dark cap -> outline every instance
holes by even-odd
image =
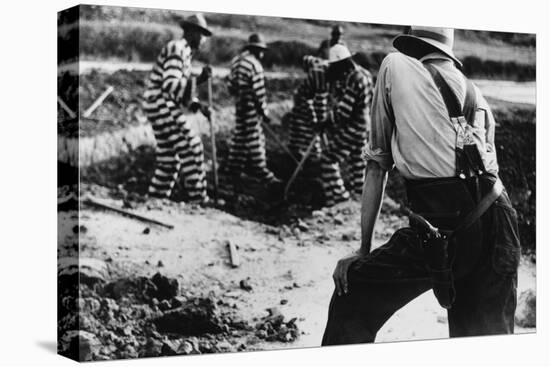
[[[191,27],[199,30],[206,36],[211,36],[212,32],[208,28],[206,21],[204,17],[201,13],[197,13],[185,18],[180,21],[180,25],[184,30]]]
[[[251,48],[251,47],[263,49],[267,49],[267,46],[263,38],[260,34],[255,33],[250,35],[246,48]]]

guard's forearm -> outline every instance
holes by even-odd
[[[374,227],[381,208],[384,191],[387,180],[387,172],[381,168],[377,162],[369,161],[367,165],[365,179],[362,193],[361,216],[361,245],[360,252],[363,254],[368,254],[371,249]]]

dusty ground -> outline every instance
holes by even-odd
[[[80,257],[104,260],[115,270],[112,277],[139,276],[149,277],[158,272],[178,280],[181,294],[208,295],[223,300],[244,319],[250,321],[265,316],[267,308],[278,307],[287,318],[295,318],[302,335],[293,343],[263,342],[248,345],[246,349],[269,349],[318,346],[324,329],[328,304],[333,288],[331,274],[336,262],[339,258],[357,248],[359,240],[359,204],[354,201],[329,210],[316,211],[300,220],[292,220],[290,224],[276,227],[238,218],[221,210],[150,201],[142,204],[132,203],[134,211],[175,225],[173,230],[146,224],[113,213],[82,206],[79,219],[81,228]],[[445,312],[438,305],[431,292],[427,292],[394,315],[378,334],[377,342],[441,338],[448,336]],[[404,218],[385,212],[376,228],[376,246],[381,245],[395,229],[404,224]],[[529,288],[534,288],[535,281],[534,266],[524,261],[520,273],[518,294]],[[113,199],[106,190],[98,187],[88,187],[88,191],[106,203],[122,206],[122,201]],[[238,247],[241,263],[239,268],[231,268],[226,241],[230,241]],[[72,244],[68,242],[60,247],[60,255],[69,254]],[[245,279],[253,290],[243,290],[239,284]],[[517,332],[530,332],[535,330],[518,328]],[[62,212],[59,219],[61,224],[64,219]]]
[[[235,312],[252,326],[267,315],[266,308],[278,307],[287,320],[295,318],[300,334],[296,341],[282,342],[247,337],[246,333],[256,334],[255,330],[233,330],[211,340],[221,346],[217,351],[251,350],[318,346],[325,326],[328,303],[333,289],[331,275],[337,259],[359,247],[359,203],[352,202],[330,210],[316,211],[292,211],[281,221],[266,220],[255,215],[245,215],[234,208],[229,210],[240,217],[218,209],[193,207],[166,202],[149,201],[144,203],[131,202],[132,210],[174,224],[176,228],[169,230],[135,221],[116,214],[82,206],[80,214],[80,248],[75,248],[74,239],[60,240],[59,257],[76,256],[76,249],[80,250],[80,257],[104,261],[110,270],[107,282],[122,278],[151,277],[157,273],[179,280],[179,294],[188,297],[204,296],[219,300],[222,312]],[[534,223],[528,221],[534,217],[534,187],[525,183],[534,183],[534,156],[522,154],[522,161],[516,158],[514,153],[535,146],[529,139],[534,136],[534,109],[529,115],[519,110],[508,111],[508,107],[498,109],[497,121],[501,120],[499,154],[503,166],[502,175],[510,185],[512,198],[522,217],[522,232],[531,233],[523,247],[534,249]],[[135,193],[143,192],[152,171],[152,151],[145,149],[142,153],[97,165],[92,171],[80,171],[85,181],[112,188],[85,185],[83,193],[90,193],[107,203],[121,207],[123,203],[114,192],[119,188]],[[446,314],[439,306],[430,291],[422,295],[394,315],[379,332],[376,342],[443,338],[448,337]],[[120,88],[95,114],[116,120],[95,120],[79,126],[72,134],[76,136],[84,130],[93,133],[120,129],[124,126],[140,123],[137,95]],[[527,103],[534,103],[533,83],[492,82],[479,85],[487,94],[501,100],[520,100]],[[376,246],[381,245],[394,230],[405,223],[404,219],[384,210],[376,230]],[[532,261],[524,260],[520,269],[518,295],[535,288],[535,269]],[[104,88],[108,74],[91,72],[86,96],[90,103]],[[282,103],[293,84],[283,75],[272,88],[277,91],[275,100]],[[237,268],[230,267],[227,240],[238,246],[242,265]],[[274,169],[278,175],[285,160],[272,156],[278,148],[271,143],[268,148],[270,162],[276,162]],[[69,228],[60,228],[60,233],[73,233],[74,222],[67,220],[70,215],[62,211],[58,220]],[[217,120],[226,122],[232,121],[231,106],[217,110]],[[132,351],[115,355],[101,354],[109,358],[130,358],[136,356]],[[134,74],[119,72],[124,84],[137,78]],[[289,107],[285,105],[273,110],[278,118]],[[533,328],[517,328],[516,333],[533,332]],[[510,127],[506,123],[509,113],[516,124]],[[520,116],[531,124],[523,126],[516,116]],[[247,290],[240,285],[243,281],[252,288]],[[219,154],[224,155],[224,146],[219,146]],[[123,338],[126,331],[114,331]],[[262,223],[242,218],[261,219]],[[106,144],[94,144],[95,150]],[[226,349],[228,341],[235,347]],[[388,189],[395,195],[398,188]],[[278,125],[277,133],[283,133]],[[210,151],[206,142],[205,151]]]

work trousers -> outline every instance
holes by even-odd
[[[417,231],[411,228],[404,228],[397,231],[388,242],[352,264],[348,271],[349,291],[347,295],[339,296],[334,294],[330,303],[328,320],[321,345],[330,345],[374,342],[378,331],[395,312],[421,294],[432,288],[432,279],[424,257],[422,241]],[[456,298],[452,306],[448,311],[449,333],[451,337],[513,333],[516,302],[517,270],[520,257],[520,248],[517,223],[517,216],[505,191],[482,217],[482,251],[471,270],[455,279]],[[458,246],[467,246],[459,242]]]
[[[185,191],[186,196],[189,201],[203,201],[207,195],[204,163],[203,146],[201,139],[190,127],[188,122],[182,119],[183,111],[171,100],[161,95],[159,97],[150,99],[144,103],[144,110],[152,126],[156,142],[156,161],[154,175],[149,187],[149,194],[158,197],[170,198],[176,183],[179,179]]]

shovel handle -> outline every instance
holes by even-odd
[[[285,202],[286,201],[288,197],[288,193],[292,184],[303,167],[305,163],[309,157],[315,145],[316,141],[318,137],[318,134],[316,134],[311,141],[304,154],[286,185],[284,190],[284,194],[283,198]]]
[[[216,204],[218,201],[218,185],[217,162],[217,154],[216,147],[215,134],[212,113],[213,115],[212,88],[212,79],[210,76],[207,81],[208,95],[208,104],[210,111],[208,118],[209,123],[210,127],[210,132],[212,155],[212,161],[214,192],[214,198]]]

